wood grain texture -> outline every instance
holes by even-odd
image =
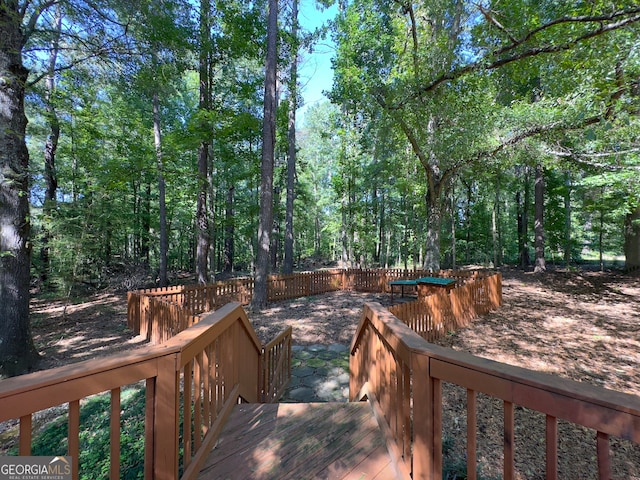
[[[244,404],[236,406],[221,435],[218,444],[212,451],[201,470],[199,478],[203,480],[222,479],[253,479],[257,480],[276,479],[395,479],[396,475],[382,434],[368,404],[364,402],[348,403],[272,404]]]

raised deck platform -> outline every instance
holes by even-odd
[[[207,458],[198,478],[203,480],[220,479],[251,479],[255,480],[278,479],[370,479],[384,480],[400,478],[388,452],[386,442],[368,402],[346,403],[268,404],[242,404],[236,406],[225,426],[218,443]]]

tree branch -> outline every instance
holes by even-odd
[[[38,7],[29,20],[27,24],[24,29],[24,37],[25,41],[29,38],[34,31],[37,23],[42,14],[49,8],[59,3],[59,0],[48,0]],[[26,10],[28,3],[26,1],[24,6],[25,12],[22,13],[26,15]]]
[[[388,108],[396,110],[402,108],[408,99],[419,96],[434,90],[442,84],[462,77],[470,73],[483,70],[494,70],[511,63],[540,55],[556,53],[569,50],[584,41],[631,25],[640,22],[640,7],[634,9],[616,12],[606,15],[597,16],[565,17],[553,20],[542,26],[528,33],[516,42],[496,50],[485,58],[453,70],[438,77],[426,85],[415,90],[409,97],[397,104],[388,106]],[[523,45],[538,33],[557,25],[570,22],[579,23],[598,23],[598,27],[579,36],[557,45],[549,45],[538,47],[533,47],[516,54],[488,61],[486,60],[491,57],[496,57]],[[606,20],[619,20],[613,23],[603,24]]]
[[[640,147],[637,147],[621,151],[617,151],[594,153],[578,153],[566,150],[562,150],[546,149],[547,153],[560,157],[566,157],[582,165],[609,171],[634,170],[640,170],[640,165],[615,165],[608,163],[596,162],[589,159],[594,158],[601,158],[636,153],[640,153]]]

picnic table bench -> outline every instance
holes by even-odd
[[[401,290],[401,296],[404,296],[404,286],[410,286],[418,290],[418,296],[424,296],[432,294],[441,289],[446,289],[447,291],[451,289],[455,286],[456,281],[455,279],[439,277],[421,277],[421,278],[410,280],[395,280],[388,283],[391,290],[391,299],[393,303],[394,291],[394,287],[400,286]]]

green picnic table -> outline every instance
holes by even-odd
[[[391,287],[391,297],[392,303],[394,296],[394,287],[400,286],[401,290],[401,296],[404,297],[404,287],[406,286],[417,287],[419,285],[423,285],[427,287],[444,288],[448,289],[453,288],[456,281],[455,279],[439,277],[419,277],[421,278],[410,280],[397,280],[389,282],[389,286]]]

